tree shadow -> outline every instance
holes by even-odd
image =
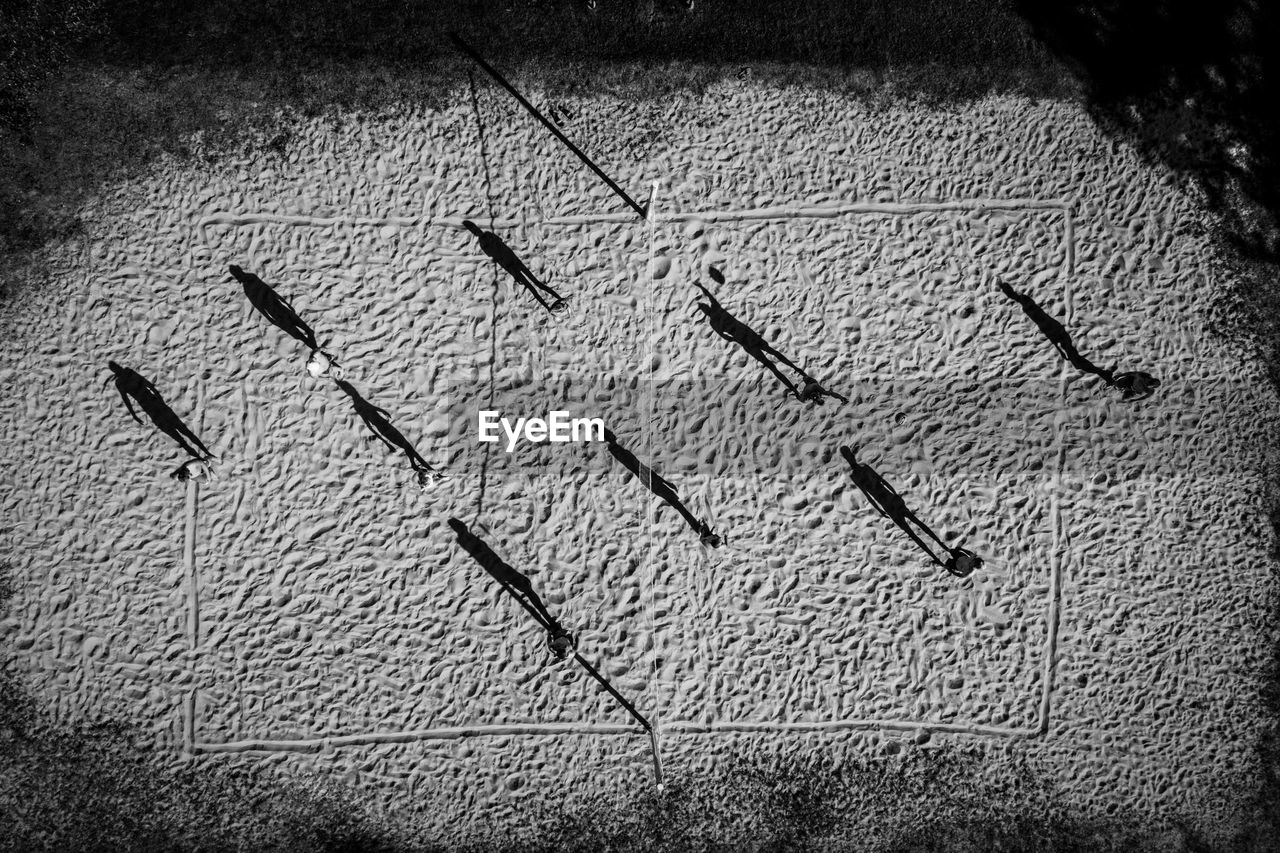
[[[157,429],[169,436],[191,457],[198,460],[208,460],[213,456],[200,439],[167,404],[152,382],[131,369],[112,361],[107,362],[113,374],[105,381],[113,382],[131,416],[139,425],[143,423],[133,405],[135,401]]]
[[[1275,5],[1244,0],[1226,0],[1216,3],[1188,3],[1171,0],[1130,0],[1122,3],[1097,0],[1017,0],[1015,6],[1037,38],[1066,63],[1085,85],[1092,114],[1107,129],[1132,141],[1145,155],[1194,180],[1211,207],[1224,215],[1227,235],[1248,253],[1275,261],[1280,248],[1277,214],[1280,209],[1280,126],[1269,117],[1280,98],[1275,45],[1280,39],[1280,13]]]

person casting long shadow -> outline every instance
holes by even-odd
[[[214,456],[164,400],[152,382],[131,369],[112,361],[107,362],[113,376],[107,377],[106,382],[113,381],[130,415],[141,425],[142,420],[133,406],[134,401],[158,429],[177,442],[181,449],[197,460],[208,460]]]
[[[382,440],[392,451],[400,451],[405,453],[420,485],[429,486],[441,478],[441,474],[421,456],[413,445],[389,420],[389,413],[364,399],[350,383],[341,379],[335,379],[336,385],[351,398],[357,414],[371,433],[368,440]]]
[[[1015,291],[1004,281],[996,282],[1003,293],[1010,299],[1018,303],[1024,312],[1039,328],[1051,343],[1066,360],[1079,370],[1099,376],[1110,386],[1116,381],[1113,372],[1096,366],[1078,351],[1065,328],[1059,321],[1052,317],[1036,302],[1029,295]]]
[[[475,223],[469,220],[464,220],[462,225],[478,238],[481,250],[512,277],[517,284],[525,287],[544,308],[554,314],[567,308],[567,301],[545,283],[539,280],[507,244],[493,232],[480,229]],[[554,301],[549,303],[538,291],[544,291],[551,296]]]
[[[867,464],[858,462],[853,449],[842,445],[840,452],[850,466],[852,479],[876,511],[882,516],[891,520],[907,534],[930,558],[934,563],[961,577],[966,576],[980,565],[980,560],[971,553],[961,548],[951,549],[908,507],[900,494],[877,472]],[[938,557],[913,528],[912,523],[932,539],[948,556],[945,560]]]
[[[306,346],[311,354],[307,367],[312,376],[326,375],[338,365],[331,355],[322,350],[311,327],[306,323],[287,300],[255,274],[246,272],[238,266],[232,265],[228,268],[233,277],[240,282],[251,304],[270,322]]]
[[[777,377],[791,394],[801,401],[821,403],[825,396],[831,396],[847,403],[846,398],[825,389],[797,365],[771,345],[757,332],[728,312],[708,289],[699,282],[694,283],[706,296],[710,303],[697,302],[697,307],[706,316],[713,331],[724,340],[739,345]],[[777,367],[774,360],[781,362],[797,372],[804,380],[803,391]],[[717,268],[711,267],[708,274],[720,285],[726,280]]]
[[[722,541],[721,537],[714,533],[706,523],[696,518],[679,497],[673,485],[652,469],[640,462],[636,456],[618,443],[615,435],[606,427],[604,435],[609,453],[635,476],[656,496],[674,508],[698,535],[701,543],[713,548],[718,547]]]
[[[563,660],[571,653],[575,644],[572,636],[549,611],[534,589],[528,577],[501,559],[488,544],[471,532],[461,520],[452,517],[446,522],[454,531],[461,546],[510,594],[518,600],[523,599],[530,611],[548,632],[548,646],[557,658]]]

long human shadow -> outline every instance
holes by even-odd
[[[112,374],[104,382],[113,382],[132,418],[140,424],[144,423],[134,408],[133,401],[146,414],[154,426],[174,440],[181,449],[197,460],[206,460],[214,456],[203,443],[164,400],[152,382],[133,370],[122,366],[114,361],[107,361]]]
[[[449,518],[447,523],[454,531],[461,546],[512,596],[527,602],[535,619],[547,630],[550,635],[562,630],[561,624],[549,611],[533,587],[528,577],[503,560],[488,544],[471,532],[463,522],[456,518]]]
[[[604,434],[609,453],[656,496],[675,509],[698,535],[701,543],[713,548],[718,547],[722,542],[722,538],[711,530],[707,523],[697,518],[682,501],[673,485],[659,474],[644,464],[630,451],[618,443],[616,435],[606,428]]]
[[[821,403],[827,395],[848,403],[847,398],[825,389],[800,367],[767,342],[760,334],[726,310],[708,289],[699,282],[694,283],[706,296],[710,303],[697,302],[697,307],[707,318],[714,333],[726,341],[737,344],[778,378],[792,395],[801,401]],[[800,388],[776,366],[775,360],[786,365],[798,373],[804,380],[804,387]],[[719,285],[725,281],[719,270],[713,267],[708,272]]]
[[[1001,279],[997,284],[1005,295],[1020,306],[1024,312],[1037,326],[1054,347],[1068,362],[1081,371],[1099,376],[1109,386],[1120,389],[1125,400],[1136,400],[1150,396],[1161,382],[1146,372],[1132,371],[1116,374],[1113,369],[1100,368],[1079,352],[1066,329],[1059,321],[1051,316],[1028,294],[1018,292]]]
[[[854,449],[842,445],[840,452],[850,466],[851,477],[873,508],[882,516],[891,520],[900,528],[929,556],[932,561],[954,575],[961,577],[966,576],[981,565],[981,560],[965,549],[948,547],[907,505],[897,490],[869,465],[857,461]],[[926,543],[917,531],[912,528],[912,523],[934,541],[947,558],[942,560]]]
[[[1030,296],[1016,291],[1001,279],[997,284],[1006,297],[1019,304],[1023,311],[1037,326],[1058,352],[1070,363],[1080,371],[1096,375],[1103,379],[1108,385],[1115,385],[1115,376],[1113,371],[1098,367],[1078,351],[1065,327],[1056,319],[1051,316]]]
[[[517,285],[522,286],[549,312],[556,313],[568,306],[565,299],[547,284],[537,278],[527,266],[503,240],[493,232],[481,229],[472,221],[464,220],[462,224],[478,239],[481,250],[511,276]],[[544,291],[551,296],[554,301],[548,302],[539,291]]]
[[[370,440],[379,440],[385,443],[391,450],[405,453],[413,470],[418,476],[420,482],[434,478],[438,473],[418,452],[411,442],[391,423],[389,413],[366,400],[349,382],[336,378],[335,383],[351,400],[358,415],[371,433]]]
[[[255,274],[247,272],[237,265],[230,265],[229,270],[231,274],[242,286],[246,295],[253,306],[270,322],[292,337],[304,344],[313,353],[321,350],[313,329],[304,321],[289,301]]]
[[[497,555],[489,545],[470,531],[462,520],[452,517],[447,522],[454,532],[459,543],[500,585],[510,595],[527,610],[530,614],[547,632],[547,644],[557,659],[562,660],[571,656],[628,711],[652,737],[653,731],[650,722],[599,673],[597,669],[577,651],[574,638],[549,612],[534,590],[528,578]],[[657,768],[657,757],[655,752],[655,768]]]

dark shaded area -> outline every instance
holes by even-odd
[[[1273,388],[1280,390],[1280,124],[1273,117],[1280,93],[1280,5],[1254,0],[1179,2],[1173,0],[1016,0],[1015,6],[1036,39],[1054,53],[1083,85],[1090,114],[1112,137],[1131,143],[1147,159],[1171,168],[1180,182],[1196,191],[1219,219],[1215,237],[1224,243],[1227,287],[1207,322],[1217,335],[1246,344],[1264,360]],[[1240,849],[1275,849],[1280,842],[1280,587],[1280,459],[1268,459],[1274,584],[1270,600],[1272,621],[1255,627],[1275,649],[1269,671],[1259,674],[1259,691],[1273,722],[1260,738],[1254,821]]]
[[[152,382],[130,368],[124,367],[113,361],[107,361],[112,374],[107,381],[113,382],[126,408],[137,423],[143,423],[131,401],[136,402],[155,427],[171,438],[194,459],[206,459],[213,456],[198,437],[169,406]]]
[[[564,808],[529,827],[527,835],[486,839],[460,848],[468,853],[594,853],[603,849],[617,853],[705,853],[742,850],[841,853],[977,853],[1029,851],[1040,853],[1098,853],[1123,849],[1148,853],[1198,849],[1194,836],[1182,835],[1186,847],[1170,846],[1170,836],[1155,838],[1127,830],[1121,816],[1091,825],[1070,818],[1057,804],[1054,787],[1020,763],[1004,763],[996,774],[984,775],[981,768],[992,763],[992,756],[975,747],[919,749],[892,744],[897,755],[836,764],[811,745],[778,748],[772,755],[732,747],[724,766],[693,770],[670,769],[666,791],[636,790],[619,799],[589,794],[567,801]]]
[[[120,723],[101,722],[72,729],[45,721],[15,668],[7,662],[11,649],[0,650],[0,853],[119,851],[210,851],[252,850],[276,853],[336,853],[340,851],[390,853],[399,849],[348,793],[336,788],[294,789],[261,770],[231,769],[223,759],[205,760],[183,766],[159,761],[140,732]],[[0,617],[7,615],[14,590],[8,565],[0,562]]]

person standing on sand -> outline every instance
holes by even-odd
[[[1122,399],[1126,401],[1135,401],[1151,396],[1156,388],[1160,385],[1160,381],[1146,372],[1127,372],[1117,375],[1113,384],[1122,391]]]
[[[207,480],[217,479],[213,467],[209,459],[202,459],[195,458],[187,460],[169,475],[180,482]]]
[[[572,635],[550,613],[534,589],[528,577],[504,561],[482,540],[470,531],[461,520],[452,517],[446,522],[454,532],[460,545],[505,589],[515,597],[523,596],[524,601],[531,607],[537,619],[548,632],[547,640],[548,646],[557,660],[564,660],[572,653],[576,644]]]
[[[229,265],[229,272],[240,283],[251,304],[270,322],[306,346],[310,352],[306,368],[308,373],[314,377],[333,375],[338,376],[336,359],[321,349],[314,332],[287,300],[255,274],[246,272],[237,265]]]
[[[857,461],[853,448],[842,446],[840,452],[850,466],[852,479],[876,511],[884,517],[890,519],[912,539],[930,557],[931,561],[957,576],[965,577],[981,564],[980,559],[964,549],[951,549],[907,506],[901,495],[870,466]],[[929,536],[948,556],[947,560],[940,559],[913,528],[912,523]]]
[[[608,452],[656,496],[675,509],[692,529],[698,534],[700,543],[708,547],[717,548],[722,544],[722,538],[713,532],[707,523],[697,518],[682,501],[673,485],[659,474],[644,464],[629,450],[618,443],[616,435],[606,427],[604,434]]]
[[[130,401],[135,401],[156,427],[169,436],[190,456],[197,459],[213,457],[211,453],[164,400],[153,383],[130,368],[126,368],[113,361],[107,361],[113,375],[107,378],[107,382],[113,381],[129,413],[138,424],[144,424]]]
[[[567,309],[567,301],[545,283],[538,280],[507,244],[493,232],[480,229],[475,223],[465,219],[461,224],[477,237],[482,251],[510,275],[518,285],[524,286],[545,309],[554,314]],[[555,300],[549,304],[538,291],[543,290]]]
[[[330,376],[336,379],[342,378],[342,371],[340,365],[328,354],[318,349],[313,349],[310,354],[306,367],[308,374],[315,378]]]
[[[439,473],[423,458],[413,445],[389,420],[389,412],[367,401],[348,381],[341,379],[335,379],[335,383],[351,400],[358,416],[370,432],[369,441],[381,440],[391,450],[405,453],[416,476],[418,484],[425,489],[433,485],[440,477]]]
[[[1160,381],[1144,372],[1127,372],[1116,375],[1114,366],[1110,369],[1099,368],[1080,353],[1063,325],[1049,314],[1027,294],[1014,291],[1008,284],[1001,280],[996,283],[1006,296],[1020,305],[1024,312],[1039,328],[1063,357],[1072,365],[1083,372],[1097,375],[1110,387],[1120,388],[1124,401],[1133,401],[1150,396]]]

